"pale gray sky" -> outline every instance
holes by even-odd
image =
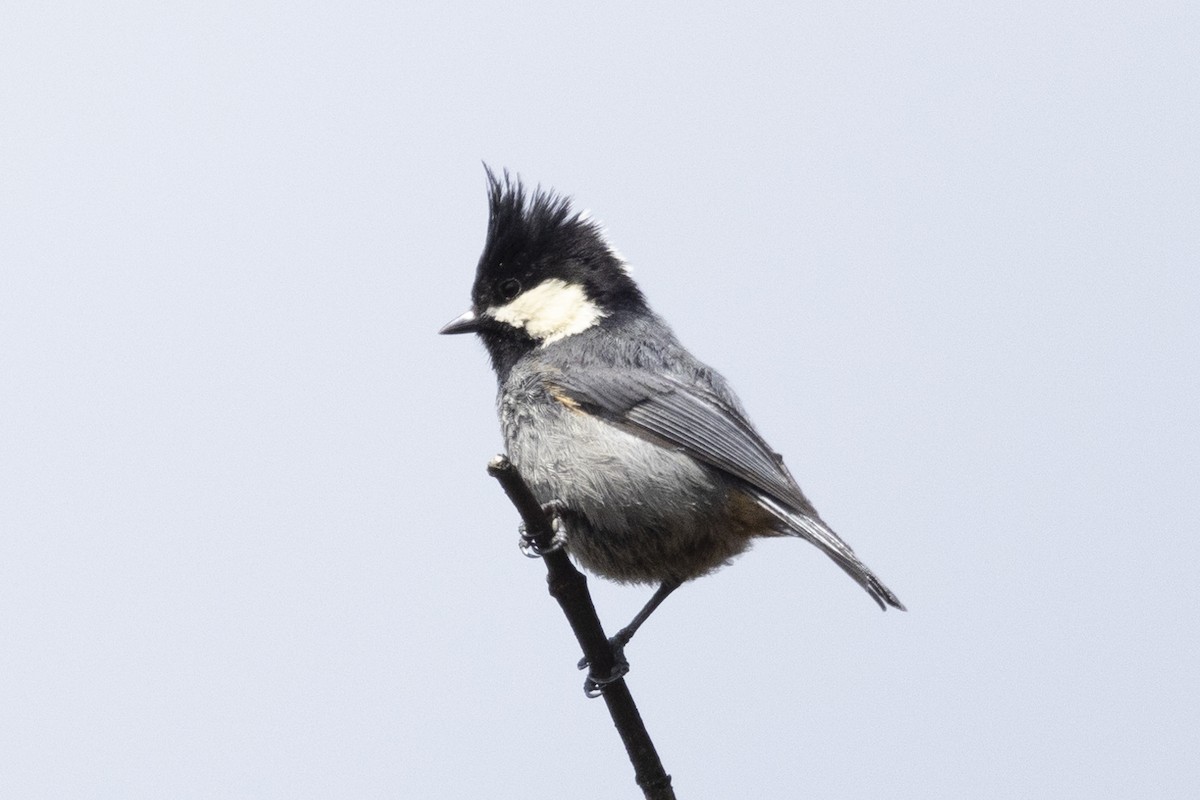
[[[478,343],[434,334],[465,307],[486,220],[482,160],[570,194],[605,223],[652,302],[696,353],[723,371],[823,514],[911,608],[886,615],[817,551],[793,540],[764,542],[727,570],[677,592],[630,645],[630,685],[681,798],[973,798],[1196,797],[1200,646],[1194,607],[1200,461],[1200,95],[1195,3],[799,4],[487,4],[10,4],[0,14],[0,790],[4,798],[489,798],[637,797],[630,769],[601,703],[584,700],[575,645],[536,564],[516,550],[516,516],[483,466],[500,447],[492,375]],[[615,630],[649,593],[591,580],[602,618]]]

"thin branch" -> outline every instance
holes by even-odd
[[[586,577],[576,569],[564,549],[554,545],[554,532],[549,518],[506,456],[498,455],[488,465],[488,472],[497,479],[525,523],[524,536],[542,556],[546,566],[549,592],[560,605],[588,661],[597,674],[609,674],[613,666],[613,654],[588,591]],[[636,780],[647,800],[676,800],[670,777],[665,771],[623,677],[603,686],[602,695],[634,768]]]

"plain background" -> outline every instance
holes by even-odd
[[[1196,797],[1200,646],[1195,608],[1200,460],[1200,89],[1200,14],[1195,3],[838,3],[374,4],[8,4],[0,19],[0,790],[5,798],[493,798],[638,797],[630,768],[601,703],[583,698],[575,645],[535,563],[517,552],[515,514],[483,467],[499,447],[492,374],[478,342],[434,333],[465,308],[486,221],[482,160],[570,194],[603,221],[654,305],[698,355],[722,370],[820,510],[912,609],[886,615],[817,551],[791,540],[764,542],[726,571],[677,592],[632,644],[630,685],[681,797],[975,798]],[[604,621],[624,624],[650,591],[591,581]]]

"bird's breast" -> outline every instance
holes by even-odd
[[[621,581],[655,583],[670,578],[685,580],[709,572],[746,548],[748,537],[740,525],[728,482],[681,450],[661,446],[551,396],[538,382],[524,382],[501,390],[498,410],[509,456],[540,502],[559,501],[570,513],[569,549],[587,569]]]

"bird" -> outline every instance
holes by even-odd
[[[477,334],[487,352],[498,381],[497,410],[508,457],[543,508],[551,512],[569,554],[586,570],[619,583],[657,586],[651,598],[627,626],[610,639],[615,664],[610,674],[589,674],[584,688],[592,696],[628,671],[624,647],[659,605],[680,586],[725,566],[758,538],[787,536],[807,540],[852,578],[882,609],[906,607],[821,517],[777,454],[757,431],[725,377],[686,350],[667,323],[653,311],[603,226],[586,211],[577,211],[570,197],[540,186],[531,189],[505,169],[500,176],[485,164],[489,212],[486,239],[476,270],[469,309],[440,329],[439,334]]]

